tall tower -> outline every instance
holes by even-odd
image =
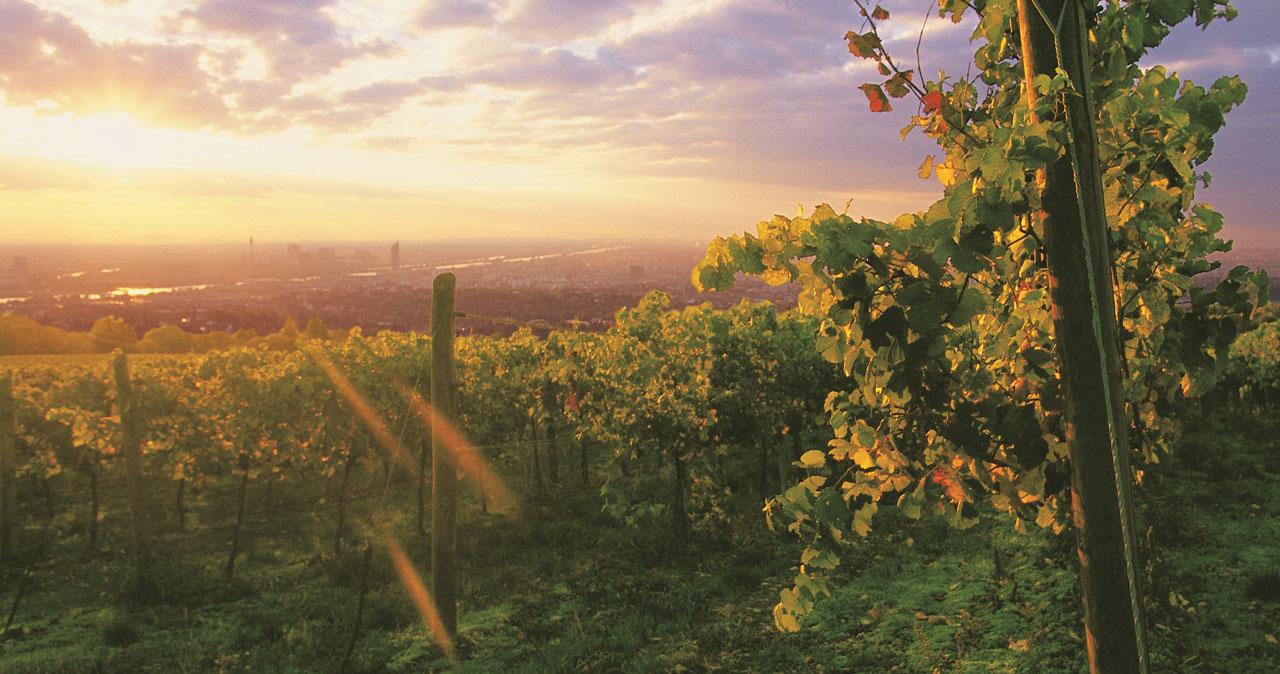
[[[249,235],[249,262],[252,264],[254,261],[254,239],[252,229]]]
[[[398,270],[400,267],[400,242],[397,240],[392,246],[390,250],[390,265],[393,270]]]

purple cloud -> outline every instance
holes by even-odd
[[[465,27],[481,27],[490,26],[495,23],[495,10],[491,3],[472,0],[429,0],[418,13],[414,22],[417,27],[426,31]]]
[[[179,16],[208,31],[248,38],[267,58],[271,77],[284,82],[295,83],[328,73],[353,60],[370,57],[383,57],[395,54],[399,48],[395,43],[380,39],[357,42],[342,34],[334,20],[326,11],[334,4],[334,0],[204,0],[199,4],[182,12]]]
[[[589,58],[558,47],[544,50],[531,49],[517,54],[510,60],[502,64],[478,68],[467,73],[465,77],[468,82],[516,89],[554,91],[593,89],[604,87],[615,87],[633,84],[637,79],[635,69],[623,60],[609,57]]]
[[[659,0],[625,0],[616,2],[603,0],[525,0],[503,24],[503,29],[512,36],[525,42],[544,41],[562,41],[594,35],[611,24],[631,18],[637,11],[659,5]]]
[[[433,91],[442,92],[458,91],[463,87],[462,83],[452,76],[427,76],[411,81],[394,81],[380,82],[344,92],[340,98],[343,103],[357,105],[397,105],[405,100]]]

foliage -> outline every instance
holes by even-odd
[[[1264,410],[1271,408],[1280,400],[1280,320],[1271,318],[1254,329],[1244,333],[1231,345],[1228,382],[1243,400],[1255,402]]]
[[[899,70],[879,38],[877,24],[890,18],[882,7],[864,13],[866,32],[847,35],[853,56],[874,60],[886,82],[864,86],[874,113],[890,110],[888,99],[915,96],[921,105],[902,134],[918,129],[937,142],[941,155],[925,157],[920,177],[937,176],[945,195],[926,209],[886,222],[853,218],[822,205],[806,216],[760,222],[756,233],[716,239],[693,274],[696,286],[726,289],[741,272],[775,283],[800,282],[800,311],[820,320],[817,348],[846,377],[826,401],[833,437],[825,451],[806,452],[801,461],[810,474],[771,505],[771,517],[806,543],[794,589],[784,591],[774,614],[780,628],[791,630],[830,588],[829,580],[852,535],[866,537],[881,504],[892,504],[911,517],[937,511],[959,527],[972,525],[980,497],[1018,520],[1058,530],[1066,526],[1068,474],[1059,378],[1053,352],[1049,281],[1036,219],[1042,193],[1035,174],[1063,153],[1068,129],[1050,113],[1074,92],[1065,74],[1036,78],[1039,113],[1031,118],[1023,96],[1014,0],[992,0],[985,3],[941,2],[939,13],[956,21],[973,11],[976,75],[918,82],[917,72]],[[1265,301],[1267,277],[1237,267],[1212,291],[1193,285],[1195,275],[1217,268],[1206,256],[1230,247],[1217,238],[1223,218],[1209,207],[1194,201],[1196,187],[1210,178],[1199,171],[1228,112],[1243,100],[1246,88],[1238,78],[1224,77],[1205,89],[1160,66],[1141,68],[1137,62],[1177,24],[1193,15],[1200,26],[1235,11],[1223,2],[1139,0],[1103,4],[1093,27],[1092,95],[1096,100],[1128,407],[1137,462],[1158,462],[1177,430],[1172,413],[1183,401],[1211,390],[1221,373],[1228,347],[1256,301]]]
[[[537,507],[512,520],[483,517],[471,503],[459,523],[466,536],[460,559],[466,571],[459,643],[465,655],[456,667],[439,654],[383,552],[375,551],[363,628],[352,671],[422,671],[831,672],[866,671],[1081,672],[1084,666],[1070,561],[1049,533],[1015,534],[1001,515],[965,531],[897,518],[894,527],[880,527],[844,569],[834,596],[816,609],[804,634],[777,633],[769,617],[770,591],[787,584],[795,547],[789,540],[761,533],[753,514],[735,515],[733,543],[721,545],[697,538],[686,554],[672,554],[661,532],[620,528],[608,519]],[[126,558],[114,545],[90,555],[74,535],[59,536],[20,611],[0,660],[5,673],[68,672],[334,671],[349,638],[360,563],[358,551],[316,561],[315,541],[330,534],[315,508],[325,491],[315,482],[284,482],[272,492],[271,509],[253,514],[257,553],[245,561],[242,588],[221,588],[217,580],[232,495],[221,485],[211,485],[203,527],[161,537],[168,602],[148,606],[122,602],[112,591],[113,572]],[[1152,653],[1156,671],[1275,671],[1280,665],[1280,647],[1268,641],[1280,619],[1280,603],[1250,599],[1247,580],[1275,568],[1273,539],[1280,534],[1280,464],[1274,422],[1241,419],[1239,409],[1226,405],[1173,455],[1150,502],[1159,607],[1153,610]],[[411,494],[396,490],[386,499],[376,472],[357,482],[352,517],[370,521],[386,511],[402,515],[390,525],[420,568],[427,558],[426,545],[413,534]]]

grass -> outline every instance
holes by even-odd
[[[799,557],[795,543],[763,531],[757,515],[743,514],[732,522],[732,536],[674,544],[661,528],[623,529],[601,513],[591,495],[564,496],[553,506],[527,508],[520,517],[484,517],[469,506],[460,534],[462,586],[457,672],[1079,672],[1085,667],[1071,543],[1040,532],[1020,534],[997,515],[964,532],[933,522],[912,523],[886,511],[870,541],[849,551],[835,594],[812,614],[799,634],[780,634],[772,628],[771,609]],[[351,501],[354,538],[342,554],[332,555],[333,504],[294,486],[251,484],[250,518],[236,582],[220,578],[229,545],[229,493],[211,492],[192,498],[199,527],[178,534],[170,517],[159,514],[155,592],[143,595],[131,587],[120,490],[104,484],[103,545],[92,553],[70,514],[61,515],[49,553],[34,562],[31,584],[10,634],[0,644],[2,672],[337,672],[353,632],[362,557],[359,539],[394,534],[420,569],[427,569],[429,541],[412,531],[412,485],[384,485],[372,470]],[[1280,601],[1280,425],[1272,419],[1204,421],[1141,488],[1153,672],[1280,672]],[[370,570],[366,606],[349,672],[456,671],[434,645],[382,546],[377,545]],[[0,608],[6,614],[25,564],[0,569]],[[70,485],[61,496],[72,504],[80,496]],[[157,511],[170,496],[155,489]]]

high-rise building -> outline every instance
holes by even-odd
[[[400,243],[398,240],[390,247],[390,265],[393,270],[400,268]]]

